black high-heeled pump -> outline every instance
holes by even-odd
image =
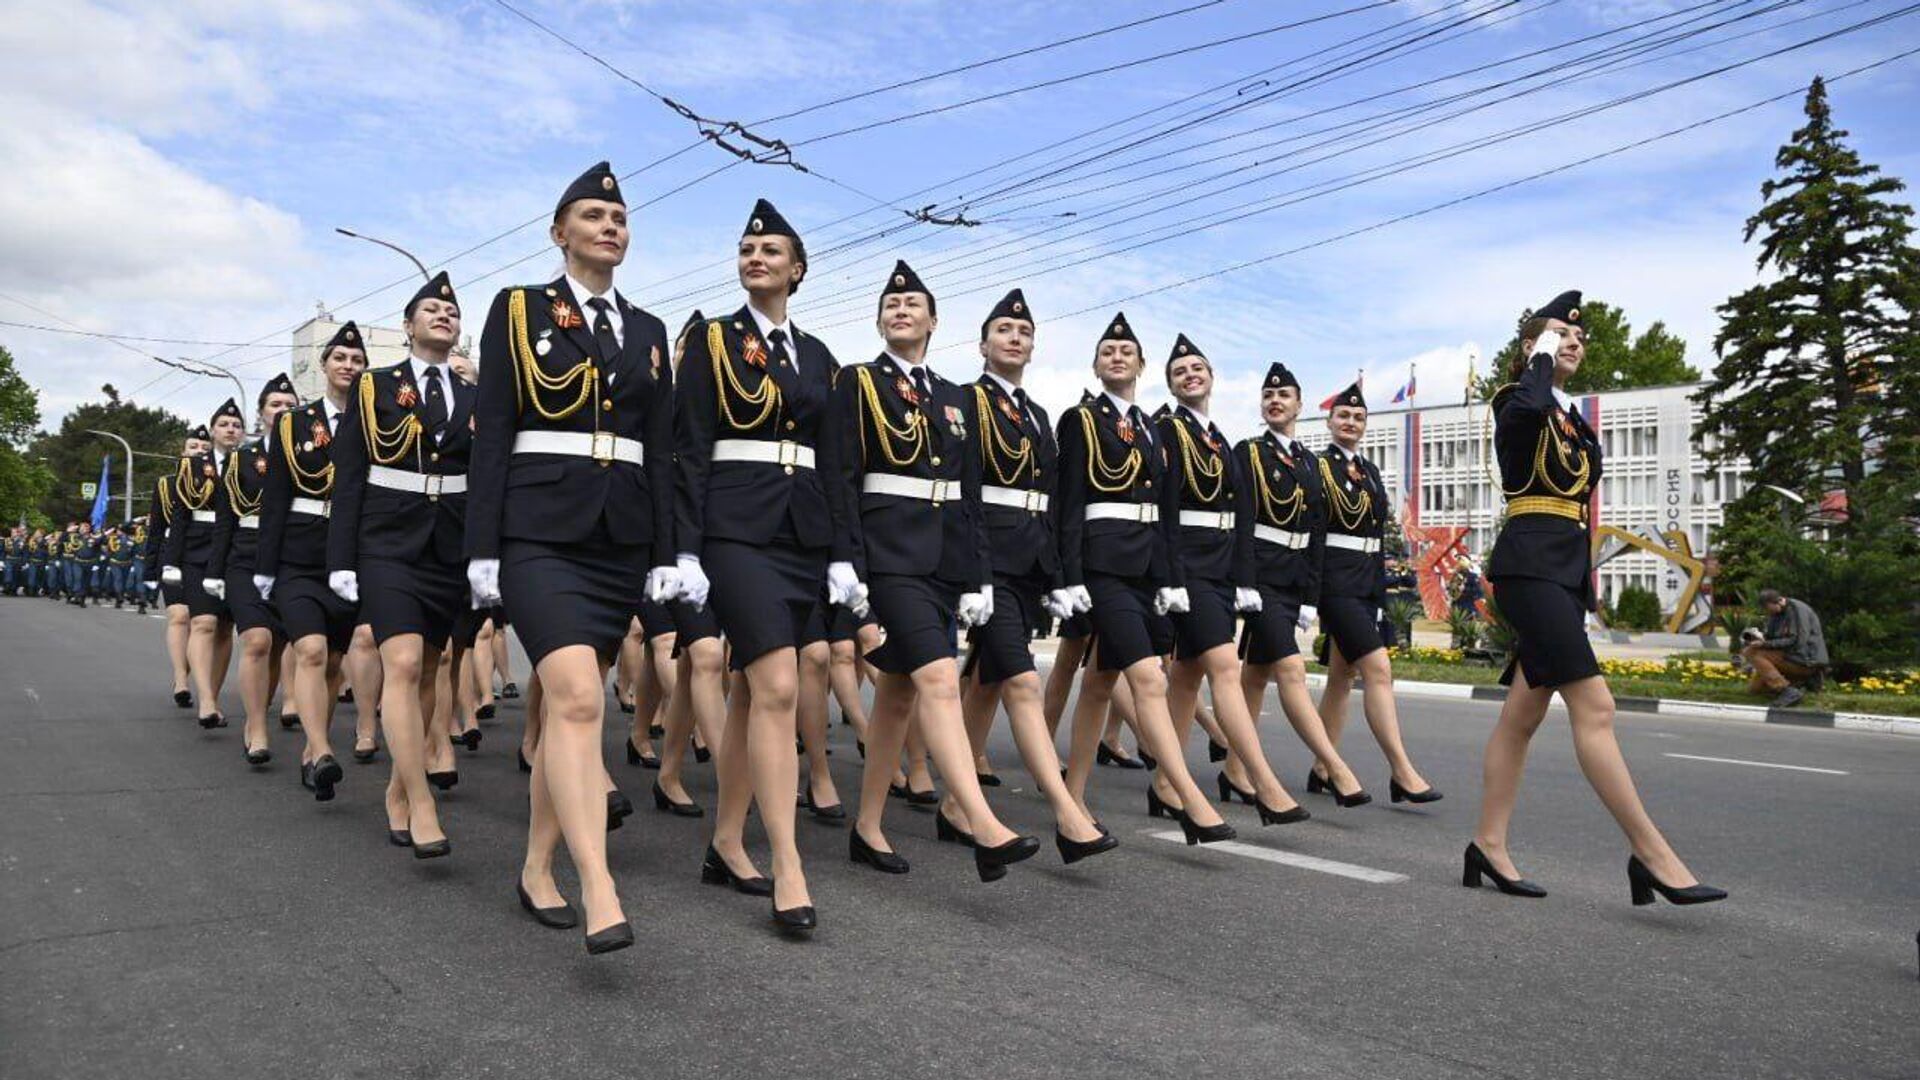
[[[691,800],[683,803],[673,800],[664,790],[657,780],[652,785],[653,800],[657,810],[685,818],[699,818],[704,816],[704,810],[698,803]]]
[[[409,830],[388,829],[388,837],[390,845],[405,848],[413,846],[413,841]]]
[[[450,854],[451,846],[449,838],[443,838],[437,841],[422,843],[416,842],[411,845],[415,859],[427,859],[446,856]]]
[[[1243,802],[1250,805],[1257,805],[1257,792],[1240,789],[1230,781],[1223,770],[1217,776],[1217,786],[1222,802],[1229,804],[1234,801],[1236,796]]]
[[[780,930],[789,934],[807,934],[817,928],[817,918],[815,908],[810,904],[781,910],[776,904],[772,909],[772,918],[774,923]]]
[[[1208,756],[1210,762],[1217,762],[1225,760],[1229,754],[1229,748],[1213,741],[1210,737],[1209,741]]]
[[[259,766],[267,764],[272,758],[271,750],[265,747],[257,749],[243,747],[246,761],[250,766]]]
[[[1114,849],[1119,846],[1118,840],[1104,831],[1093,841],[1073,841],[1056,830],[1056,847],[1064,864],[1069,865]]]
[[[997,787],[1002,786],[1002,780],[996,774],[988,773],[978,773],[977,771],[976,776],[979,786],[984,787]]]
[[[634,813],[634,807],[630,800],[618,789],[607,792],[607,831],[611,832],[620,828],[625,818]]]
[[[1099,765],[1116,767],[1125,770],[1138,770],[1145,767],[1142,762],[1134,758],[1115,751],[1108,747],[1106,743],[1102,742],[1097,745],[1096,762]]]
[[[458,784],[459,778],[457,770],[449,770],[438,772],[430,771],[426,774],[428,779],[433,785],[441,790],[449,790]]]
[[[817,818],[832,822],[845,821],[847,814],[842,803],[827,805],[817,804],[810,784],[804,795],[803,806]]]
[[[450,737],[450,742],[457,745],[462,745],[471,752],[478,749],[482,740],[482,732],[476,727]]]
[[[521,695],[516,683],[510,681],[505,683],[498,697],[508,699],[515,699]]]
[[[1334,789],[1329,779],[1310,769],[1306,783],[1305,791],[1309,794],[1334,793]]]
[[[563,901],[559,906],[543,908],[537,906],[522,883],[516,882],[516,891],[521,905],[540,925],[557,929],[568,929],[578,925],[577,913],[570,903]]]
[[[1470,842],[1464,851],[1463,886],[1469,888],[1481,887],[1483,877],[1490,878],[1501,893],[1528,898],[1544,898],[1548,890],[1524,878],[1507,878],[1497,871],[1484,853],[1474,842]]]
[[[911,868],[909,862],[893,852],[879,850],[871,846],[856,830],[850,831],[849,858],[851,862],[869,866],[876,870],[890,874],[907,874]]]
[[[517,749],[516,752],[519,771],[530,774],[533,770],[531,764],[525,755],[524,749]]]
[[[1417,804],[1422,804],[1438,801],[1444,797],[1441,792],[1431,786],[1421,791],[1410,791],[1401,786],[1397,780],[1390,779],[1390,798],[1393,803],[1405,801]]]
[[[198,725],[205,730],[228,727],[227,722],[222,714],[216,712],[211,714],[198,717]]]
[[[909,783],[907,788],[906,801],[910,806],[921,807],[937,806],[940,802],[941,798],[937,789],[930,789],[923,791],[912,789]]]
[[[1038,853],[1041,845],[1038,839],[1030,836],[1018,836],[1000,845],[990,847],[974,843],[973,850],[976,869],[983,882],[995,881],[1005,876],[1007,866],[1027,859]]]
[[[315,759],[311,764],[310,784],[315,793],[316,800],[321,802],[330,801],[335,797],[335,787],[344,778],[344,772],[333,756],[329,754]]]
[[[292,730],[300,726],[300,719],[297,713],[291,714],[283,713],[279,718],[281,726],[283,730]]]
[[[712,754],[710,748],[696,743],[690,735],[689,742],[696,762],[704,764],[710,761]]]
[[[936,811],[936,839],[941,842],[953,843],[970,848],[977,846],[973,834],[952,823],[943,812]]]
[[[627,715],[633,715],[636,711],[636,706],[634,702],[623,700],[618,700],[618,708],[621,713]]]
[[[476,707],[475,714],[475,722],[485,722],[494,720],[496,716],[496,705],[490,702]]]
[[[1148,813],[1150,817],[1164,817],[1177,820],[1182,815],[1182,810],[1164,801],[1150,785],[1147,792],[1147,799]]]
[[[710,844],[702,861],[701,880],[704,884],[730,886],[734,891],[751,896],[773,896],[773,886],[770,880],[762,876],[744,877],[735,873]]]
[[[1138,758],[1144,768],[1150,770],[1158,770],[1158,761],[1142,746],[1137,748],[1136,751]]]
[[[172,697],[174,704],[179,708],[191,708],[193,704],[191,692],[186,690],[178,690],[173,692]]]
[[[643,753],[636,748],[630,737],[625,741],[627,762],[630,766],[637,765],[647,769],[654,770],[660,769],[660,760],[657,754]]]
[[[1305,807],[1297,804],[1293,807],[1283,811],[1276,811],[1255,800],[1255,806],[1262,826],[1285,825],[1309,820],[1312,815]]]
[[[1714,902],[1728,898],[1729,893],[1725,890],[1701,883],[1690,886],[1676,888],[1662,883],[1636,855],[1629,858],[1628,867],[1631,899],[1634,906],[1652,905],[1656,893],[1670,904],[1682,906]]]
[[[1225,822],[1212,826],[1199,826],[1183,811],[1175,816],[1181,827],[1188,846],[1216,843],[1231,840],[1237,838],[1237,831],[1229,824]]]
[[[665,732],[664,724],[658,721],[649,724],[648,731],[648,735],[650,739],[658,740],[664,738]]]
[[[363,764],[372,762],[378,754],[378,745],[364,748],[355,746],[351,753],[355,761]]]
[[[632,945],[635,939],[631,924],[624,920],[609,927],[587,935],[584,940],[586,951],[591,955],[598,955],[626,948]]]

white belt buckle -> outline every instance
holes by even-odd
[[[609,466],[615,459],[615,444],[616,436],[611,433],[597,432],[592,434],[591,447],[591,456],[594,461],[604,466]]]
[[[777,464],[789,467],[800,465],[800,445],[795,442],[782,440],[777,443]]]
[[[1046,495],[1040,491],[1029,490],[1024,495],[1025,509],[1030,513],[1039,513],[1045,510]]]
[[[436,500],[440,497],[443,484],[443,477],[429,474],[423,476],[423,492],[429,499]]]
[[[930,500],[934,505],[939,506],[946,500],[953,497],[952,490],[954,486],[954,481],[936,480],[930,481]]]

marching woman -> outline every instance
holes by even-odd
[[[253,582],[260,530],[262,501],[270,453],[269,441],[279,417],[299,403],[290,379],[282,372],[263,387],[256,406],[262,437],[229,453],[224,466],[214,536],[203,589],[227,603],[240,641],[239,680],[246,717],[242,733],[246,761],[261,766],[270,760],[266,712],[281,677],[280,662],[284,639],[277,618]]]
[[[163,582],[161,567],[173,530],[185,526],[175,485],[181,472],[189,467],[188,463],[207,451],[211,443],[210,434],[203,425],[193,430],[185,439],[181,459],[173,475],[163,475],[156,480],[148,515],[149,523],[144,561],[143,579],[149,590],[157,590],[166,616],[165,638],[173,679],[173,701],[178,708],[192,708],[193,700],[189,685],[188,647],[190,615],[183,591],[178,584]],[[40,557],[42,573],[36,577],[44,577],[45,547],[41,540]]]
[[[810,932],[818,922],[795,841],[799,649],[826,636],[820,593],[830,559],[847,559],[844,505],[829,483],[837,468],[833,379],[839,365],[822,341],[793,328],[787,305],[808,270],[805,246],[797,232],[768,201],[758,200],[737,244],[737,270],[748,302],[730,317],[709,320],[691,331],[679,380],[677,526],[687,603],[709,602],[730,646],[735,677],[715,763],[719,794],[714,833],[702,866],[702,879],[752,895],[770,895],[773,922],[787,932]],[[772,882],[759,876],[745,850],[743,833],[749,802],[757,802],[771,853]]]
[[[162,574],[163,583],[170,582],[183,590],[189,612],[188,662],[197,688],[199,724],[205,729],[227,726],[219,707],[219,697],[231,659],[232,637],[231,612],[223,600],[205,590],[223,468],[245,435],[244,417],[237,403],[230,397],[215,413],[208,426],[211,436],[210,450],[182,464],[173,485],[178,517],[171,529]]]
[[[1677,906],[1724,900],[1726,891],[1700,883],[1667,842],[1642,805],[1613,730],[1614,703],[1584,630],[1584,617],[1594,606],[1591,566],[1591,497],[1602,477],[1601,443],[1563,388],[1585,358],[1579,292],[1569,290],[1534,312],[1522,327],[1509,383],[1494,394],[1495,446],[1509,516],[1496,541],[1487,569],[1500,611],[1516,631],[1515,657],[1501,678],[1510,690],[1485,752],[1483,801],[1474,840],[1466,849],[1463,884],[1473,888],[1489,877],[1502,893],[1541,898],[1546,890],[1521,877],[1507,848],[1507,836],[1529,745],[1557,692],[1568,710],[1577,758],[1588,781],[1626,835],[1632,852],[1627,868],[1632,904],[1651,904],[1656,894]]]
[[[360,605],[359,617],[369,624],[378,649],[383,679],[378,706],[392,765],[386,800],[389,841],[423,859],[449,855],[451,846],[439,822],[426,771],[428,722],[434,714],[439,655],[469,598],[461,562],[475,389],[452,373],[446,361],[460,331],[460,309],[447,275],[442,271],[410,298],[402,312],[410,350],[406,362],[362,373],[331,445],[335,475],[328,543],[329,588],[344,601]],[[357,709],[371,707],[366,687],[356,685]]]
[[[271,603],[294,656],[288,681],[306,741],[301,756],[301,781],[320,801],[330,801],[343,772],[333,755],[329,733],[343,662],[354,631],[357,609],[333,593],[327,585],[327,540],[335,473],[330,448],[348,410],[351,393],[368,362],[358,327],[350,321],[339,328],[319,352],[324,391],[320,399],[283,414],[267,433],[267,471],[261,501],[259,539],[252,580],[261,597]]]
[[[1174,649],[1173,631],[1165,615],[1187,612],[1189,600],[1161,513],[1160,496],[1167,482],[1164,451],[1134,397],[1144,364],[1140,343],[1123,314],[1116,314],[1097,342],[1093,368],[1104,392],[1070,409],[1060,420],[1058,442],[1061,452],[1056,522],[1064,580],[1078,611],[1088,611],[1094,638],[1092,664],[1083,675],[1073,723],[1068,783],[1084,808],[1085,789],[1104,731],[1115,684],[1124,673],[1132,697],[1136,733],[1144,756],[1151,755],[1178,803],[1169,807],[1157,794],[1149,793],[1149,813],[1168,813],[1179,822],[1189,844],[1221,842],[1238,835],[1206,799],[1189,772],[1170,718],[1166,677],[1160,658]]]
[[[1274,682],[1285,716],[1319,763],[1307,781],[1307,791],[1329,790],[1341,807],[1356,807],[1372,801],[1330,741],[1305,684],[1305,662],[1298,648],[1297,631],[1314,625],[1326,532],[1326,498],[1315,456],[1293,436],[1302,401],[1298,381],[1283,363],[1271,364],[1261,390],[1261,412],[1267,431],[1236,445],[1234,453],[1245,481],[1239,493],[1240,528],[1250,534],[1254,580],[1262,601],[1258,609],[1246,614],[1240,648],[1243,662],[1241,683],[1250,716],[1260,716],[1267,684]],[[1230,755],[1222,771],[1223,783],[1237,786],[1244,767],[1237,755]]]
[[[1068,864],[1117,848],[1119,842],[1084,813],[1066,786],[1043,709],[1043,691],[1029,644],[1036,625],[1071,615],[1072,601],[1062,584],[1050,509],[1060,455],[1045,411],[1028,397],[1021,382],[1033,355],[1035,321],[1021,290],[1015,288],[999,301],[982,324],[980,346],[985,372],[971,388],[968,416],[976,428],[982,474],[981,511],[991,550],[994,601],[990,617],[971,631],[975,674],[967,695],[969,738],[976,758],[982,758],[994,713],[1004,703],[1016,744],[1030,776],[1052,808],[1056,822],[1056,848]],[[973,837],[950,786],[936,821],[937,839],[967,844]]]
[[[1004,878],[1007,866],[1036,854],[1039,840],[1012,832],[992,814],[979,783],[961,709],[955,632],[990,621],[993,606],[992,565],[980,509],[979,433],[971,420],[972,394],[932,372],[925,356],[938,320],[934,296],[903,261],[897,262],[878,301],[877,324],[887,346],[878,359],[843,370],[834,389],[840,412],[842,498],[848,508],[850,562],[837,559],[828,571],[831,600],[856,606],[871,585],[871,607],[887,637],[871,658],[878,671],[858,818],[849,842],[852,860],[886,873],[906,873],[909,863],[893,851],[881,830],[887,796],[909,724],[914,722],[970,830],[976,869],[983,882]]]
[[[1381,542],[1389,519],[1388,496],[1377,467],[1358,450],[1367,422],[1367,408],[1358,381],[1337,395],[1327,421],[1333,439],[1317,463],[1329,510],[1318,613],[1325,628],[1328,674],[1319,709],[1330,742],[1337,748],[1346,717],[1346,704],[1356,674],[1363,682],[1363,706],[1366,719],[1391,766],[1390,795],[1392,802],[1429,803],[1443,796],[1418,774],[1402,742],[1393,692],[1391,664],[1379,627],[1385,598],[1385,569]],[[1319,789],[1310,777],[1309,794]]]
[[[544,286],[508,288],[498,294],[485,324],[468,530],[469,578],[477,604],[506,604],[539,678],[542,725],[532,763],[528,844],[516,887],[522,905],[538,923],[557,928],[584,926],[586,950],[593,955],[627,947],[635,940],[607,864],[608,784],[601,748],[606,676],[643,594],[662,602],[677,592],[672,543],[672,386],[665,326],[615,292],[612,279],[631,242],[626,207],[609,165],[602,161],[573,181],[557,203],[549,236],[565,257],[565,274]],[[552,855],[562,839],[579,877],[584,916],[561,897],[552,874]]]
[[[1164,373],[1177,404],[1156,426],[1170,471],[1160,495],[1160,512],[1172,539],[1170,554],[1187,586],[1189,609],[1174,616],[1176,646],[1169,690],[1169,707],[1178,744],[1183,747],[1196,717],[1202,679],[1210,686],[1222,739],[1249,772],[1253,789],[1239,789],[1221,772],[1216,783],[1223,803],[1236,797],[1255,806],[1262,826],[1304,821],[1312,815],[1292,799],[1267,762],[1253,718],[1239,685],[1241,666],[1234,640],[1236,612],[1259,613],[1263,602],[1254,582],[1252,532],[1237,515],[1241,494],[1251,482],[1238,467],[1224,436],[1209,417],[1214,376],[1210,361],[1184,334],[1179,334]],[[1179,808],[1168,795],[1161,770],[1153,792],[1165,807]]]

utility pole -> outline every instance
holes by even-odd
[[[116,433],[94,429],[85,429],[89,433],[114,439],[121,444],[125,453],[126,473],[124,488],[125,513],[122,521],[131,521],[133,517],[133,491],[134,487],[133,460],[134,453],[129,442],[122,436]]]

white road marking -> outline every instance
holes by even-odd
[[[1676,753],[1669,752],[1662,755],[1670,758],[1796,771],[1833,775],[1850,775],[1848,771],[1834,769],[1716,757]]]
[[[1389,884],[1410,880],[1407,875],[1368,867],[1232,841],[1205,845],[1208,851],[1221,852],[1372,883]],[[1185,844],[1184,834],[1176,829],[1146,833],[1152,838]]]

